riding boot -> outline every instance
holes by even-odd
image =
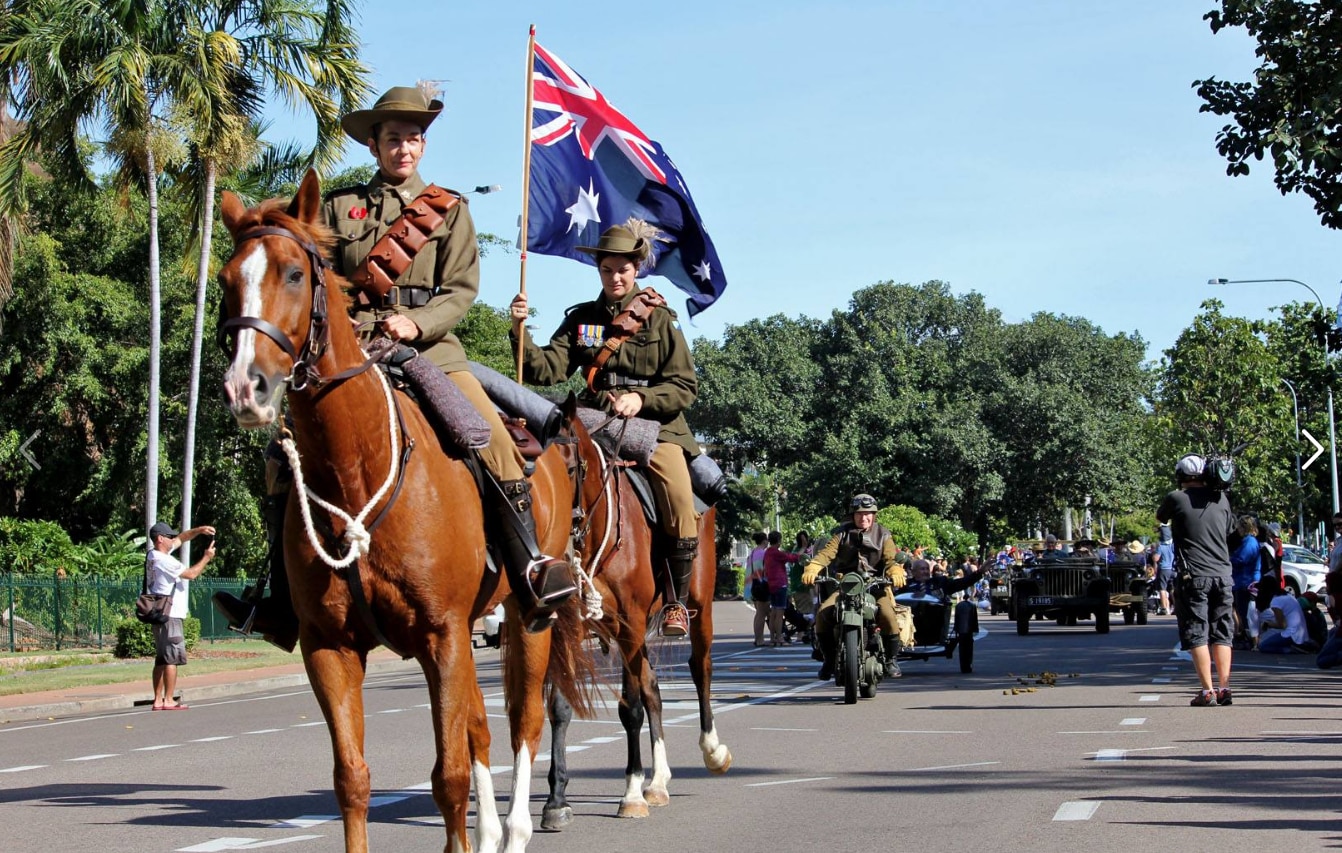
[[[263,597],[264,584],[246,588],[241,598],[225,591],[216,592],[212,597],[213,604],[227,619],[231,630],[244,634],[260,634],[263,639],[288,652],[292,652],[298,640],[298,623],[292,605],[287,576],[281,559],[271,561],[270,574],[270,597]],[[283,544],[276,542],[271,547],[280,550]]]
[[[900,644],[898,637],[886,635],[882,638],[885,661],[884,677],[889,678],[899,678],[902,673],[897,661]]]
[[[555,609],[577,591],[572,568],[568,562],[540,554],[538,546],[529,483],[524,480],[498,481],[499,490],[495,492],[500,516],[498,543],[511,588],[516,595],[526,630],[534,634],[548,627],[553,620]]]
[[[687,636],[689,628],[689,613],[683,602],[687,595],[698,545],[698,538],[678,538],[673,541],[667,557],[667,575],[663,584],[663,596],[665,604],[661,614],[660,628],[662,637],[676,638]]]

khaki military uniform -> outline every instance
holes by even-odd
[[[890,531],[876,522],[865,532],[859,532],[853,522],[847,522],[813,559],[808,567],[830,568],[832,574],[837,575],[857,570],[861,559],[876,572],[882,572],[893,581],[876,600],[877,608],[876,620],[885,636],[898,637],[902,645],[912,646],[914,638],[912,614],[910,608],[895,603],[893,590],[903,586],[906,580],[904,566],[898,562],[897,549]],[[832,660],[835,649],[835,611],[838,595],[837,590],[822,602],[816,616],[816,636],[827,659]]]
[[[491,425],[490,446],[480,451],[481,458],[497,479],[505,481],[523,479],[523,460],[486,393],[468,369],[466,353],[453,331],[477,298],[479,290],[479,251],[473,222],[465,198],[445,214],[445,221],[434,231],[386,297],[377,304],[361,304],[356,300],[354,318],[361,323],[378,320],[396,313],[406,316],[418,326],[421,335],[407,343],[444,370]],[[366,185],[335,189],[326,195],[323,210],[326,223],[335,232],[334,265],[337,272],[346,277],[352,274],[377,242],[427,186],[417,172],[399,185],[389,185],[378,175]]]
[[[680,539],[697,537],[697,522],[687,460],[700,452],[683,413],[697,397],[697,380],[689,347],[677,323],[675,312],[665,307],[655,309],[647,322],[608,359],[596,382],[597,392],[583,391],[583,403],[610,412],[612,397],[635,392],[644,399],[638,416],[661,423],[658,445],[649,464],[649,473],[665,532]],[[569,308],[561,325],[545,346],[539,346],[527,335],[523,357],[523,381],[539,385],[556,385],[595,362],[615,317],[624,310],[640,289],[636,286],[617,303],[608,302],[605,297]]]

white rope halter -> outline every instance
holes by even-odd
[[[299,506],[309,540],[317,555],[329,566],[336,569],[345,568],[370,551],[371,535],[364,525],[365,519],[392,487],[397,478],[400,453],[399,436],[391,387],[383,372],[374,368],[383,388],[387,406],[388,425],[391,448],[389,472],[383,484],[356,516],[352,517],[344,511],[308,491],[303,476],[299,454],[292,436],[283,437],[281,444],[293,471],[294,483],[299,495]],[[309,501],[347,523],[343,539],[349,548],[344,557],[339,559],[327,553],[322,544],[313,523]]]

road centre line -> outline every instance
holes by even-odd
[[[132,751],[155,751],[173,748],[180,746],[177,744],[163,744],[161,745],[149,746],[137,748]]]
[[[745,787],[764,787],[807,782],[831,780],[837,777],[810,777],[788,780],[780,780],[767,782],[746,784]]]
[[[50,765],[25,765],[23,766],[19,766],[7,768],[0,768],[0,773],[15,773],[45,768]]]
[[[1002,763],[999,761],[989,761],[985,762],[979,762],[962,764],[948,765],[918,768],[912,768],[896,772],[925,772],[967,768],[996,765]]]
[[[1102,749],[1094,753],[1094,760],[1102,762],[1110,762],[1125,761],[1128,750],[1121,749]]]
[[[1129,726],[1139,726],[1145,724],[1148,718],[1143,718],[1134,717],[1132,718],[1126,718],[1120,721],[1120,725]]]
[[[269,841],[263,841],[259,839],[243,837],[222,837],[207,842],[178,849],[177,853],[220,853],[233,850],[256,849],[321,838],[321,835],[302,835]]]
[[[119,754],[93,754],[74,758],[64,759],[69,762],[80,762],[97,760],[119,756]]]
[[[1105,730],[1083,731],[1060,731],[1055,733],[1059,735],[1088,735],[1111,734],[1122,734],[1145,733],[1136,731],[1131,730]]]
[[[1139,698],[1138,702],[1156,702],[1160,701],[1161,695],[1144,695]]]
[[[282,731],[282,729],[271,728],[267,729],[248,731],[243,733],[247,735],[256,735],[274,733]]]
[[[1152,679],[1152,684],[1168,684],[1172,682],[1172,677],[1157,677]]]
[[[830,681],[815,681],[805,684],[764,696],[740,702],[733,703],[714,708],[714,714],[719,715],[742,708],[796,695],[819,687],[829,685]],[[664,721],[665,726],[674,725],[698,720],[698,711],[672,719]]]
[[[972,734],[972,731],[956,730],[884,730],[880,733],[897,734]]]
[[[1100,801],[1069,801],[1061,804],[1052,819],[1054,821],[1085,821],[1090,819],[1095,813],[1100,805]]]
[[[196,743],[205,743],[222,741],[234,738],[230,735],[228,736],[214,736],[195,739],[189,742]]]
[[[815,732],[819,729],[811,728],[786,728],[764,727],[751,727],[750,730],[759,731],[792,732]]]

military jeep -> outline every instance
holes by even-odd
[[[1019,635],[1028,635],[1031,619],[1038,615],[1057,620],[1058,624],[1075,624],[1078,619],[1093,617],[1097,633],[1108,634],[1111,599],[1111,581],[1109,569],[1103,559],[1089,555],[1073,555],[1061,558],[1037,561],[1033,566],[1024,569],[1012,584],[1011,611]]]
[[[1144,626],[1148,621],[1148,609],[1147,598],[1149,581],[1145,569],[1134,561],[1129,559],[1119,559],[1108,565],[1110,584],[1110,613],[1121,613],[1124,624],[1130,625],[1134,623]]]

